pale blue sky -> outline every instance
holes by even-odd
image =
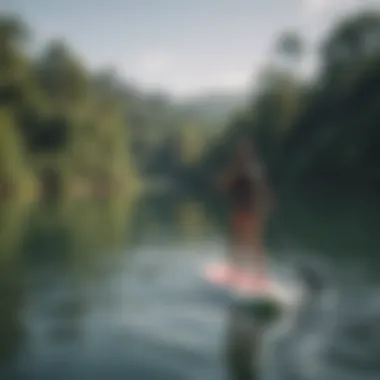
[[[247,86],[259,68],[268,59],[270,46],[278,33],[285,29],[295,27],[313,41],[323,34],[336,16],[362,4],[380,4],[380,0],[0,0],[0,11],[18,12],[29,24],[34,32],[35,42],[39,45],[52,37],[64,37],[90,67],[114,66],[122,76],[135,80],[145,86],[162,87],[176,94],[191,94],[206,90],[228,89],[238,90]],[[305,65],[312,68],[311,60]]]

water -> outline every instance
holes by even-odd
[[[272,270],[285,285],[297,281],[291,270],[292,264],[301,260],[313,263],[322,270],[326,287],[322,294],[305,301],[273,326],[262,339],[257,339],[251,317],[242,310],[230,306],[228,297],[204,282],[200,274],[206,262],[222,256],[225,250],[226,217],[222,205],[207,201],[176,199],[169,196],[129,201],[117,199],[56,205],[23,205],[8,203],[0,205],[0,286],[2,309],[0,316],[0,379],[78,379],[225,379],[228,365],[235,368],[234,376],[245,379],[244,366],[250,356],[260,357],[260,371],[269,379],[338,379],[379,379],[380,367],[376,362],[380,352],[380,313],[376,227],[379,207],[375,200],[363,199],[355,203],[336,199],[330,202],[308,201],[286,201],[281,203],[269,226],[267,244]]]

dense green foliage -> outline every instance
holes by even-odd
[[[228,158],[235,140],[243,136],[254,140],[266,164],[272,181],[278,184],[325,184],[342,185],[358,183],[372,186],[380,183],[377,167],[380,163],[380,134],[377,122],[380,112],[380,14],[372,12],[350,16],[334,27],[319,49],[319,71],[312,81],[300,76],[300,65],[309,50],[307,43],[294,31],[283,34],[274,45],[272,61],[261,72],[248,99],[232,94],[219,94],[182,100],[174,99],[164,94],[144,91],[119,77],[112,69],[92,73],[65,43],[55,40],[47,44],[38,55],[31,55],[30,33],[23,23],[11,16],[0,19],[0,193],[22,187],[36,179],[42,190],[66,191],[71,190],[82,192],[92,188],[107,192],[115,188],[129,189],[135,186],[138,178],[162,178],[176,181],[191,191],[196,188],[202,191]],[[227,115],[233,108],[237,110],[225,123]]]
[[[303,79],[299,74],[298,66],[307,50],[301,37],[292,32],[285,35],[275,44],[276,60],[263,71],[245,110],[235,115],[223,137],[215,143],[202,164],[192,175],[203,185],[228,157],[236,138],[246,136],[256,143],[268,168],[272,181],[279,185],[292,184],[311,185],[322,184],[331,187],[350,186],[378,187],[380,183],[379,167],[380,163],[380,130],[378,124],[380,113],[380,14],[374,12],[357,14],[347,18],[334,27],[330,34],[321,45],[319,50],[320,70],[312,81]]]
[[[24,24],[14,18],[5,18],[0,21],[0,91],[1,140],[2,150],[0,159],[1,173],[1,182],[3,186],[17,186],[17,179],[23,177],[22,171],[28,170],[45,185],[55,183],[62,190],[81,180],[82,184],[112,183],[122,178],[133,179],[135,174],[127,148],[128,136],[120,100],[111,85],[101,87],[92,77],[80,61],[62,42],[56,41],[49,43],[38,57],[31,57],[26,54],[28,33]]]
[[[34,178],[40,189],[49,193],[88,192],[89,188],[107,192],[115,188],[129,189],[135,186],[138,179],[156,176],[173,178],[184,167],[200,158],[205,141],[202,121],[206,118],[197,111],[173,100],[164,94],[145,91],[120,78],[115,71],[107,69],[95,73],[90,71],[79,57],[63,41],[52,41],[45,45],[38,55],[31,55],[32,43],[29,30],[19,19],[8,16],[0,18],[0,190],[24,187],[22,182],[27,178]]]

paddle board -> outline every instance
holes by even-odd
[[[216,262],[207,264],[204,270],[204,278],[210,285],[221,288],[230,293],[233,298],[242,302],[252,304],[272,303],[277,304],[281,307],[291,306],[295,301],[295,297],[289,289],[272,278],[266,279],[265,284],[260,283],[255,280],[254,275],[251,275],[251,280],[245,271],[243,270],[234,269],[228,262]]]

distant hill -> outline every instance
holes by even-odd
[[[180,111],[185,115],[200,121],[210,126],[222,126],[228,119],[234,111],[244,107],[246,100],[246,95],[242,92],[238,93],[232,92],[215,92],[213,93],[207,93],[196,96],[187,97],[177,100],[176,105]]]

